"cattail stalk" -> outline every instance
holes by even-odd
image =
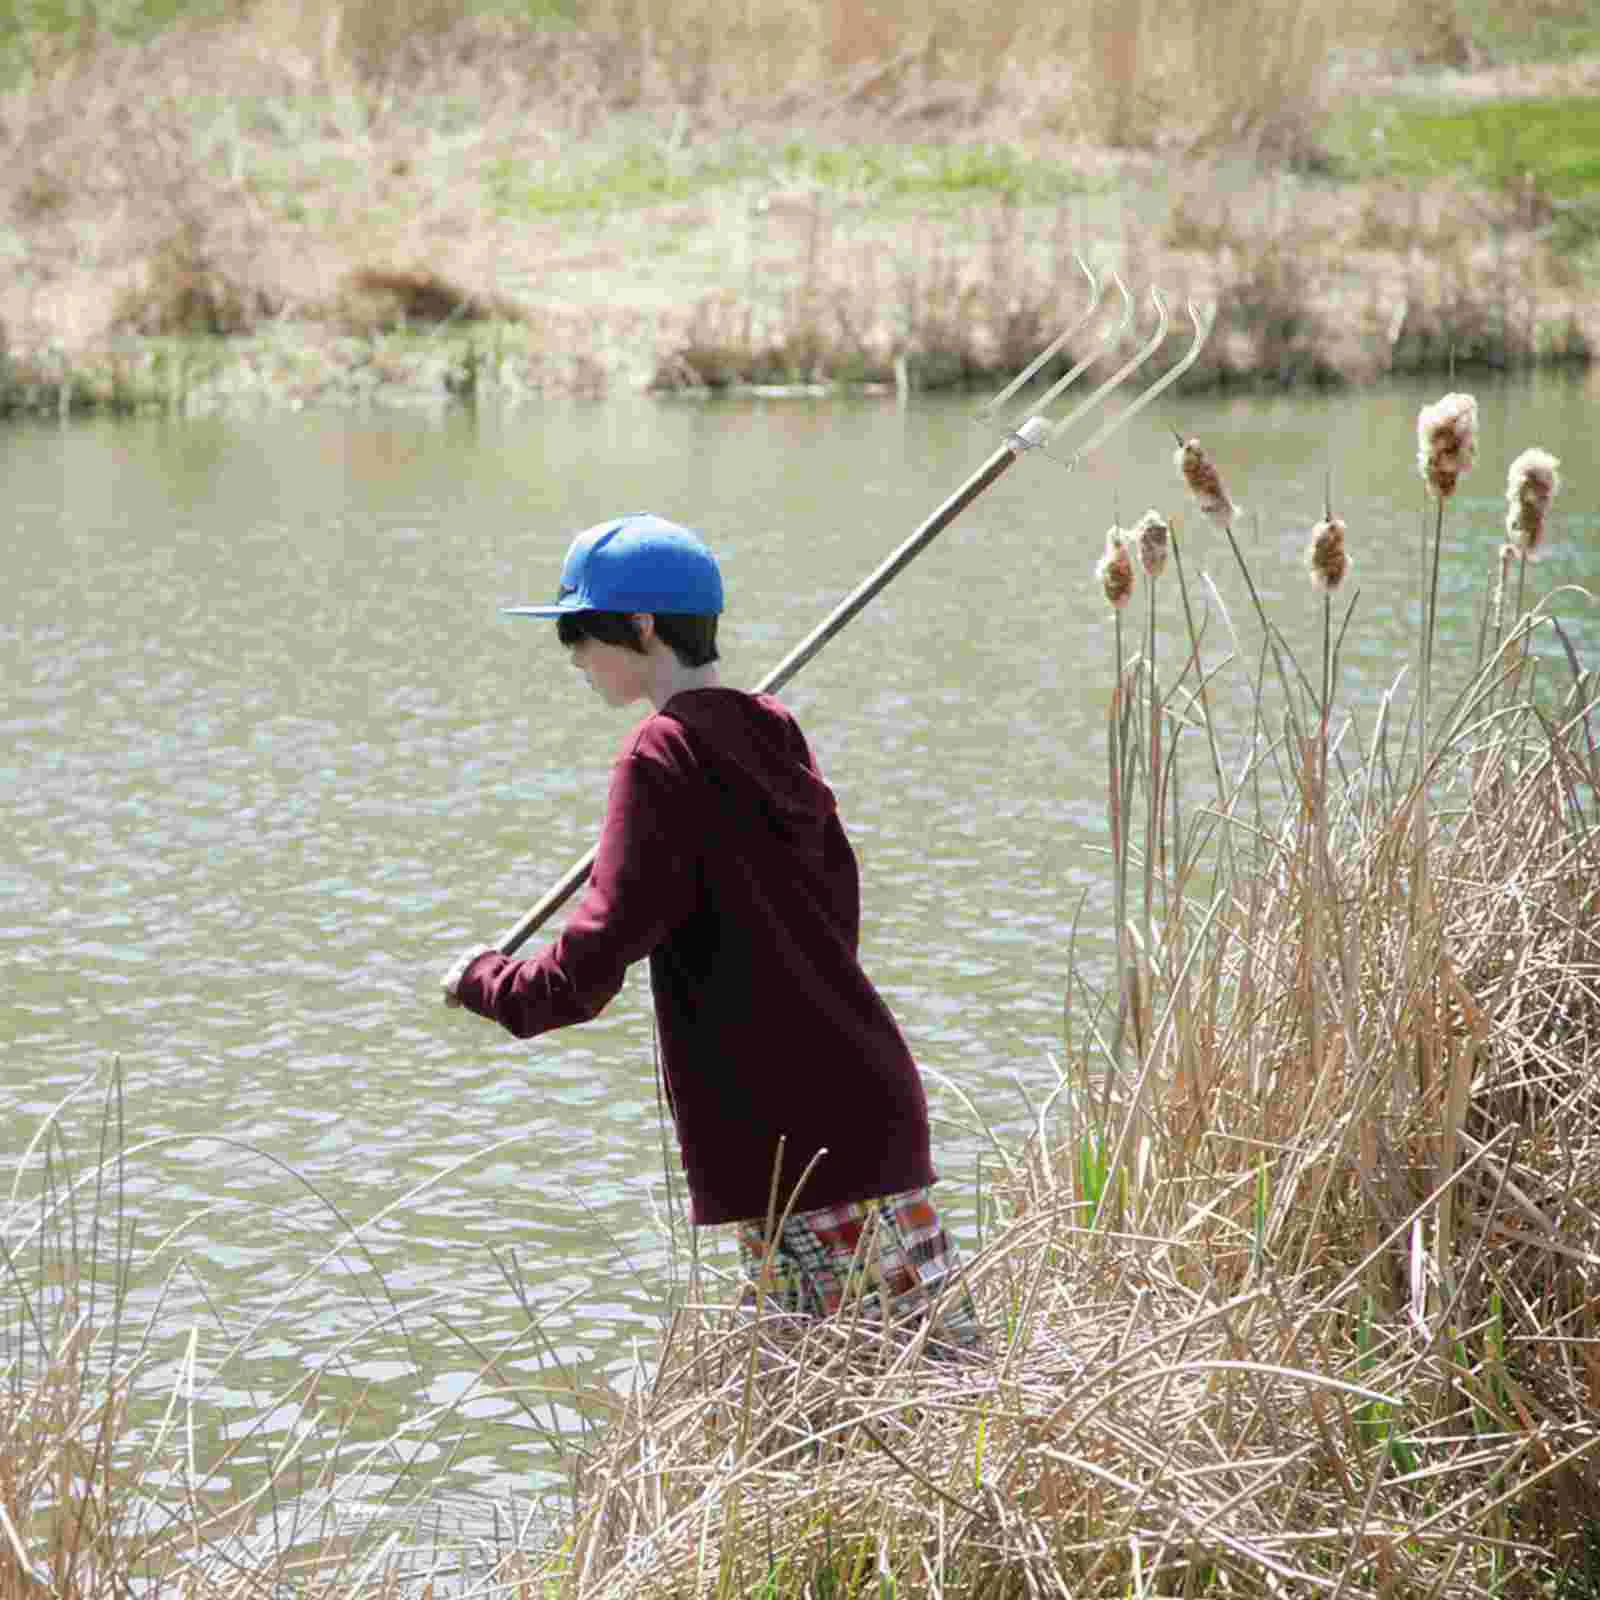
[[[1135,571],[1125,533],[1115,524],[1106,534],[1105,550],[1095,570],[1114,617],[1114,687],[1109,710],[1108,743],[1108,797],[1113,865],[1114,913],[1118,999],[1111,1050],[1112,1069],[1120,1072],[1127,1016],[1133,987],[1129,980],[1127,922],[1128,812],[1131,799],[1131,775],[1128,758],[1128,712],[1125,683],[1123,613],[1134,591]]]
[[[1148,952],[1154,949],[1153,880],[1158,852],[1161,860],[1163,882],[1167,881],[1164,842],[1159,824],[1162,778],[1161,704],[1157,667],[1156,626],[1156,582],[1165,570],[1171,545],[1171,529],[1165,520],[1152,509],[1141,518],[1134,531],[1134,541],[1147,581],[1147,632],[1145,658],[1148,678],[1149,758],[1147,778],[1146,839],[1144,883],[1144,927]]]
[[[1170,552],[1175,568],[1189,644],[1189,662],[1194,669],[1196,685],[1195,697],[1199,705],[1209,750],[1219,810],[1227,810],[1228,794],[1214,719],[1212,714],[1199,632],[1197,628],[1181,552],[1181,543],[1176,525],[1169,527]],[[1232,830],[1224,828],[1219,835],[1224,865],[1231,865],[1233,846]],[[1181,840],[1181,832],[1175,822],[1173,832],[1174,840]]]
[[[1430,550],[1426,512],[1422,519],[1422,577],[1426,600],[1419,649],[1417,782],[1414,806],[1409,911],[1411,935],[1407,942],[1408,980],[1417,994],[1423,992],[1438,944],[1438,919],[1430,863],[1430,813],[1428,789],[1432,768],[1431,741],[1432,666],[1438,629],[1439,577],[1445,507],[1474,461],[1478,420],[1476,399],[1468,394],[1451,393],[1419,412],[1417,420],[1418,467],[1427,491],[1436,501]],[[1390,1085],[1392,1097],[1403,1093],[1398,1064]]]
[[[1267,616],[1253,577],[1239,547],[1233,528],[1239,509],[1229,496],[1213,460],[1196,437],[1185,441],[1179,434],[1179,447],[1174,456],[1174,463],[1203,513],[1223,531],[1243,578],[1275,663],[1286,696],[1290,695],[1291,688],[1278,638]]]
[[[1433,653],[1436,640],[1438,586],[1444,510],[1461,479],[1474,464],[1478,423],[1477,401],[1472,395],[1451,392],[1419,412],[1417,420],[1418,469],[1437,505],[1430,554],[1424,532],[1423,571],[1426,599],[1420,653],[1419,680],[1419,783],[1425,786],[1429,757],[1428,749]],[[1425,826],[1425,794],[1419,797],[1418,827]]]
[[[1305,552],[1305,561],[1311,580],[1322,594],[1322,675],[1318,723],[1315,736],[1301,745],[1309,752],[1307,842],[1310,856],[1305,880],[1315,888],[1304,896],[1301,939],[1304,956],[1304,992],[1302,1002],[1306,1021],[1312,1082],[1322,1082],[1327,1042],[1322,1006],[1325,960],[1325,912],[1338,917],[1339,900],[1328,842],[1327,795],[1333,679],[1332,600],[1348,573],[1350,563],[1345,548],[1345,523],[1325,504],[1324,518],[1313,527]],[[1350,973],[1341,974],[1348,992]]]
[[[1345,547],[1346,524],[1329,510],[1313,530],[1305,552],[1305,561],[1313,584],[1323,593],[1323,670],[1321,703],[1322,777],[1326,777],[1326,750],[1332,691],[1331,607],[1333,595],[1348,574],[1350,563]]]

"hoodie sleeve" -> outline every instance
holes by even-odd
[[[524,1038],[594,1018],[619,991],[629,966],[647,955],[694,909],[697,875],[692,843],[698,835],[681,814],[677,783],[647,757],[630,752],[613,768],[604,822],[589,882],[560,937],[534,957],[521,961],[493,951],[478,958],[464,974],[457,991],[463,1005],[498,1022],[516,1037]]]

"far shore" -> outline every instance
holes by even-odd
[[[1086,262],[1107,286],[1107,310],[1062,357],[1094,351],[1124,283],[1139,305],[1132,327],[1104,356],[1135,350],[1155,326],[1154,289],[1172,310],[1172,341],[1149,370],[1175,362],[1189,337],[1188,303],[1215,308],[1215,328],[1183,387],[1369,384],[1387,377],[1590,363],[1600,344],[1600,285],[1589,205],[1518,182],[1322,171],[1317,158],[1115,147],[977,116],[910,123],[899,107],[759,118],[747,106],[644,104],[591,119],[538,104],[533,66],[519,64],[522,104],[497,103],[478,56],[402,93],[311,67],[240,32],[187,34],[104,57],[9,97],[17,157],[0,178],[16,269],[0,289],[0,414],[54,417],[394,405],[442,406],[653,391],[811,395],[862,386],[901,393],[997,385],[1083,311]],[[1585,96],[1600,83],[1599,58],[1548,68],[1430,75],[1430,103],[1476,105],[1514,95]],[[1345,96],[1407,93],[1411,82],[1370,77],[1342,85]]]

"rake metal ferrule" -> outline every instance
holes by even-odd
[[[1050,425],[1043,417],[1033,414],[1007,436],[1007,440],[1012,449],[1019,454],[1028,450],[1042,447],[1048,440],[1050,433]]]

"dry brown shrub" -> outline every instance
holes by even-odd
[[[263,40],[315,67],[326,79],[335,80],[347,69],[364,78],[385,78],[422,67],[473,14],[468,0],[257,0],[249,24]]]
[[[760,302],[728,290],[700,298],[680,324],[667,330],[653,379],[657,389],[781,382],[895,383],[922,391],[984,382],[1019,372],[1082,311],[1086,297],[1083,270],[1072,255],[1070,233],[1058,213],[1050,230],[1031,231],[1021,209],[1000,205],[986,222],[987,238],[976,252],[969,245],[973,222],[919,225],[891,241],[867,228],[857,235],[826,221],[812,227],[825,244],[806,248],[803,262],[780,294]],[[1077,352],[1068,350],[1046,375],[1059,376]]]
[[[223,267],[208,246],[201,224],[191,222],[180,227],[156,252],[137,281],[123,288],[115,301],[112,330],[146,335],[231,336],[250,333],[281,309],[269,294]]]
[[[525,311],[509,298],[472,291],[431,268],[391,268],[361,267],[350,272],[341,283],[330,316],[349,331],[362,334],[412,327],[434,327],[490,321],[518,322],[524,320]]]

